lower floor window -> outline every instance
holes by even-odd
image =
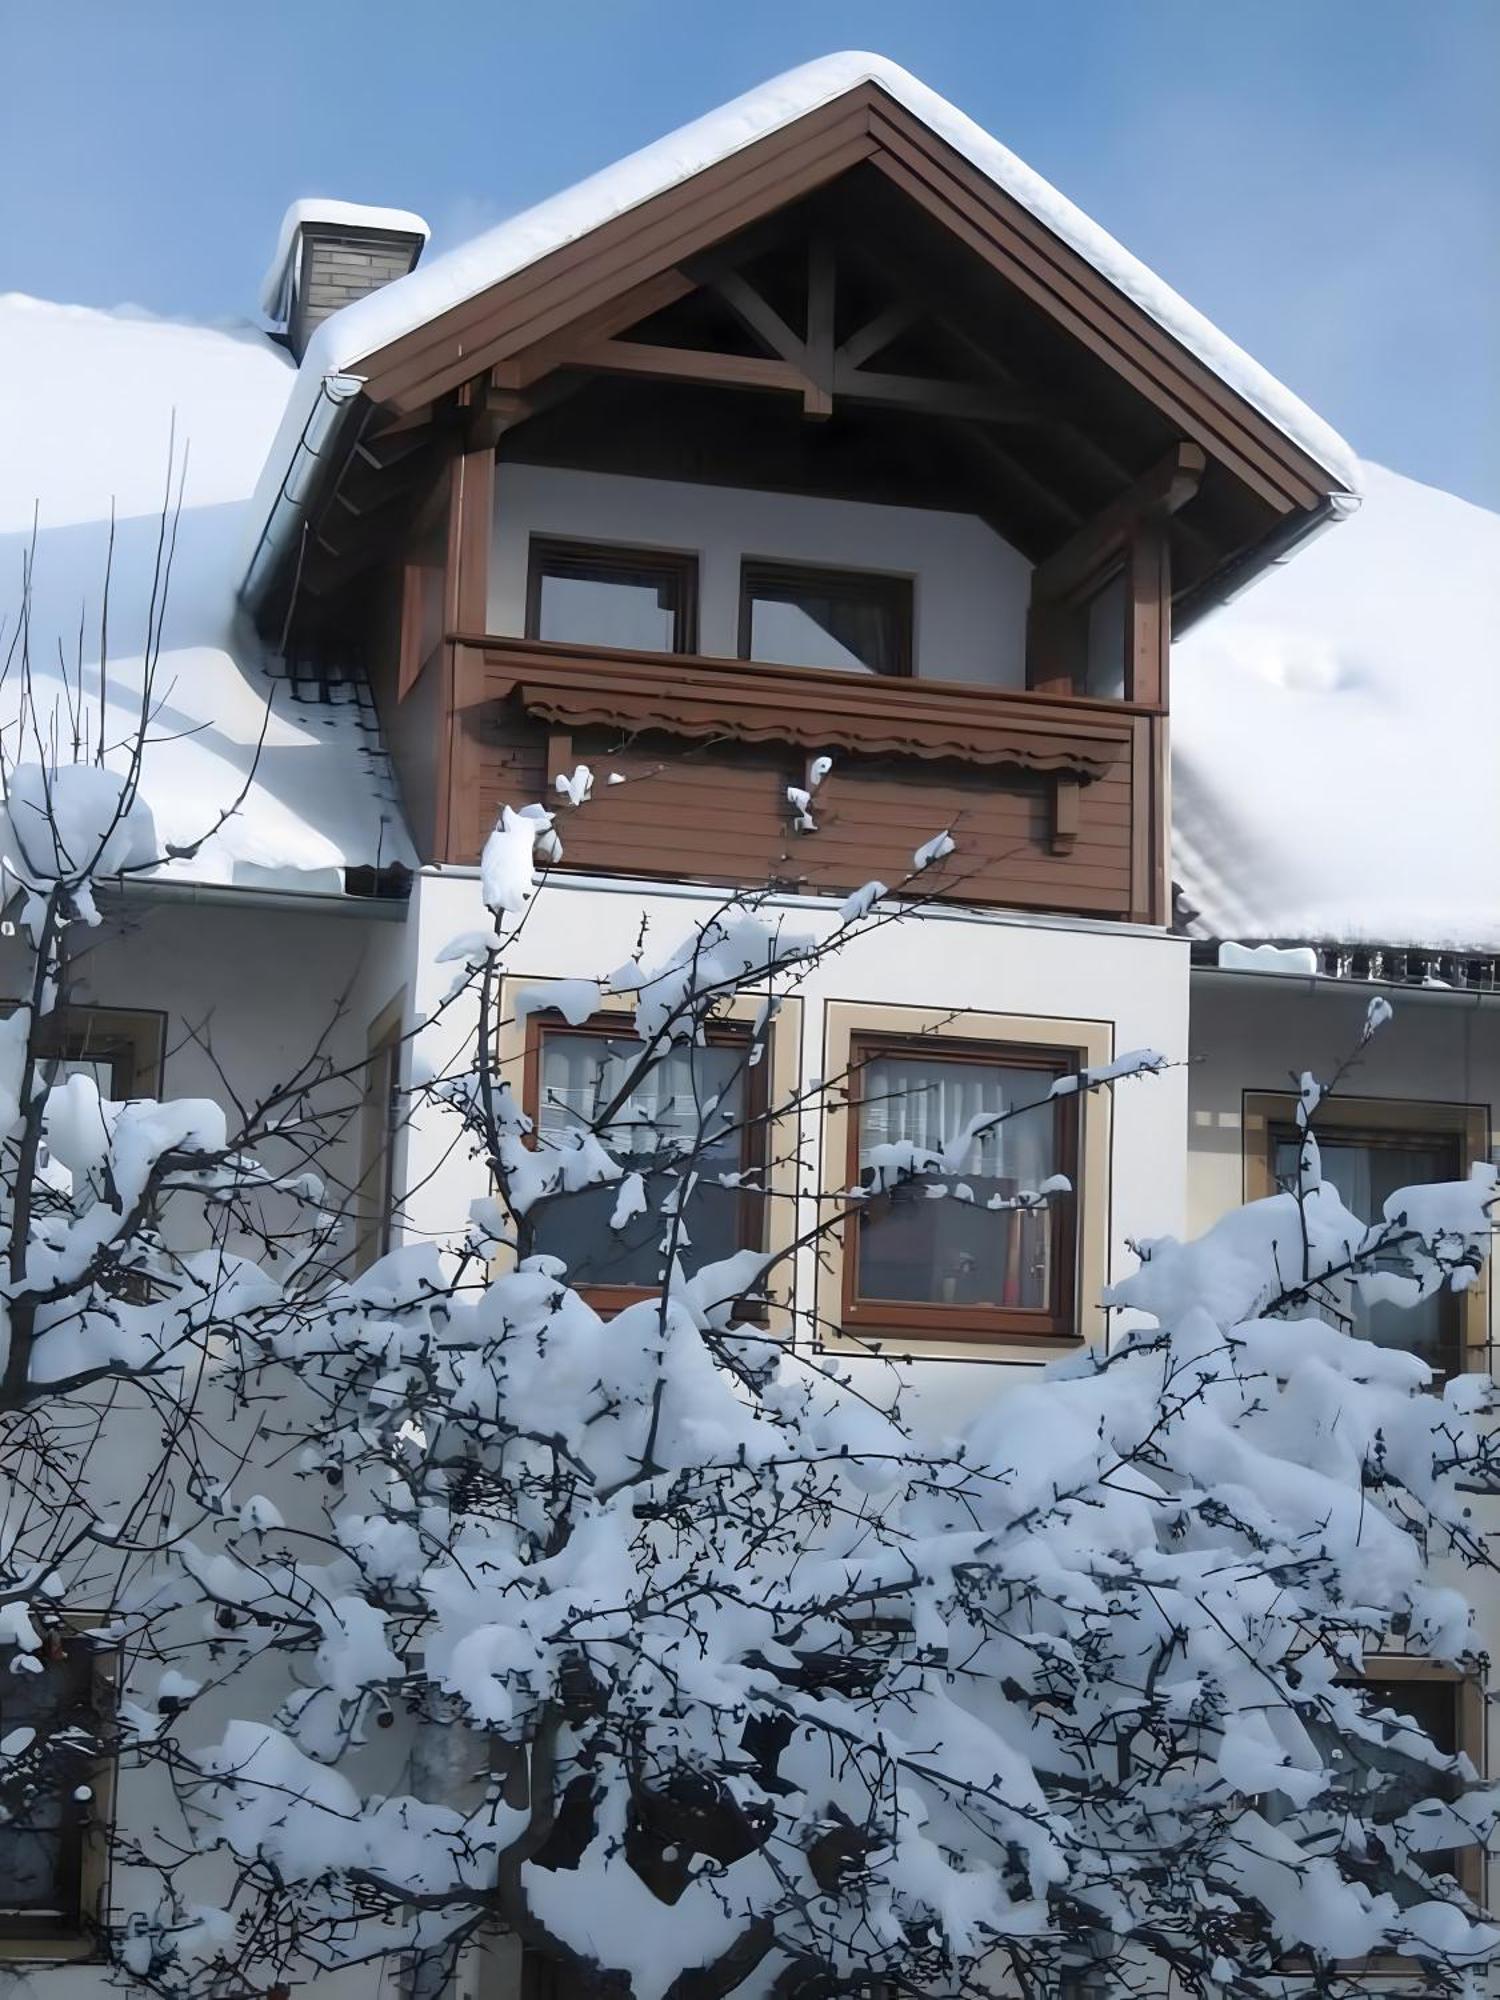
[[[87,1941],[102,1885],[103,1846],[110,1805],[111,1772],[103,1745],[110,1657],[82,1632],[60,1631],[48,1635],[39,1656],[0,1647],[0,1736],[7,1748],[4,1779],[0,1783],[0,1952],[6,1943]]]
[[[1457,1135],[1334,1128],[1317,1133],[1322,1175],[1350,1211],[1363,1222],[1379,1222],[1387,1200],[1403,1187],[1459,1178],[1463,1172]],[[1341,1281],[1324,1307],[1325,1315],[1362,1339],[1412,1352],[1442,1374],[1461,1367],[1460,1297],[1447,1288],[1412,1306],[1364,1299],[1358,1287]],[[1273,1173],[1279,1187],[1296,1187],[1300,1142],[1294,1129],[1272,1127]],[[1379,1266],[1400,1275],[1408,1266],[1397,1248]]]
[[[566,1264],[571,1282],[606,1305],[621,1305],[658,1287],[673,1253],[692,1271],[759,1243],[760,1066],[751,1066],[751,1038],[727,1026],[701,1045],[675,1045],[643,1065],[643,1045],[631,1030],[604,1022],[578,1029],[543,1027],[532,1061],[532,1113],[540,1149],[564,1147],[574,1134],[592,1130],[623,1170],[622,1179],[540,1203],[531,1216],[533,1251],[557,1256]]]
[[[934,1038],[891,1041],[856,1036],[851,1049],[850,1182],[865,1195],[852,1223],[852,1255],[846,1257],[846,1316],[851,1323],[972,1336],[1070,1331],[1075,1260],[1076,1094],[1051,1092],[1077,1065],[1067,1051],[943,1042]]]

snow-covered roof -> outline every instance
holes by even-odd
[[[36,524],[31,647],[41,702],[60,695],[58,641],[75,660],[81,628],[86,662],[96,662],[111,506],[116,520],[109,607],[109,735],[127,742],[140,689],[153,563],[172,447],[185,464],[183,502],[155,684],[157,704],[143,786],[163,838],[182,843],[198,837],[243,788],[272,698],[270,721],[252,789],[239,813],[194,860],[174,861],[167,872],[182,879],[315,890],[341,889],[343,868],[412,860],[369,710],[352,695],[330,702],[298,701],[235,613],[235,583],[247,501],[296,376],[281,349],[250,328],[184,324],[129,310],[108,312],[9,295],[0,299],[0,650],[9,645],[20,605],[22,564]],[[0,690],[0,723],[9,757],[29,754],[16,729],[19,676],[13,667]]]
[[[261,285],[260,304],[268,318],[278,323],[284,321],[291,288],[293,254],[300,230],[307,225],[415,236],[425,243],[430,235],[429,226],[421,216],[407,210],[365,205],[318,197],[308,197],[292,202],[282,218],[275,250]]]
[[[252,537],[246,560],[251,560],[317,402],[323,377],[357,375],[361,364],[383,348],[546,255],[865,83],[877,84],[1040,220],[1323,467],[1335,483],[1356,491],[1357,457],[1333,429],[1116,241],[983,128],[900,66],[877,54],[843,51],[794,68],[473,239],[328,318],[314,335],[256,493]]]
[[[1350,522],[1314,543],[1192,631],[1172,654],[1174,872],[1198,917],[1194,928],[1210,937],[1410,945],[1477,952],[1500,951],[1500,868],[1494,810],[1500,794],[1500,515],[1367,462],[1359,471],[1365,502]]]

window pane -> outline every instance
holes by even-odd
[[[1087,606],[1085,646],[1084,694],[1096,698],[1122,699],[1125,691],[1125,656],[1128,595],[1123,569],[1093,595]]]
[[[92,1779],[98,1753],[92,1697],[93,1654],[84,1643],[72,1642],[60,1660],[48,1660],[40,1673],[11,1673],[14,1648],[0,1648],[0,1734],[28,1728],[35,1732],[33,1743],[12,1763],[9,1799],[13,1816],[0,1826],[0,1911],[24,1918],[70,1922],[77,1920],[82,1826],[86,1803],[74,1801],[74,1790]]]
[[[720,1186],[718,1175],[738,1173],[745,1163],[746,1045],[718,1043],[673,1050],[661,1058],[622,1103],[600,1138],[627,1171],[642,1175],[648,1208],[617,1231],[610,1226],[620,1192],[617,1182],[549,1203],[535,1218],[534,1248],[565,1260],[573,1284],[651,1288],[660,1282],[670,1219],[662,1214],[662,1202],[679,1194],[685,1169],[698,1177],[684,1205],[675,1248],[686,1269],[696,1269],[743,1248],[745,1198],[739,1189]],[[613,1102],[639,1058],[640,1044],[631,1037],[551,1032],[542,1039],[539,1144],[560,1144],[562,1133],[583,1129]]]
[[[764,578],[747,569],[744,587],[749,609],[749,658],[771,663],[886,674],[904,671],[910,652],[910,592],[902,580],[876,577],[841,579],[811,572],[805,580],[785,573]]]
[[[1401,1187],[1455,1178],[1459,1170],[1454,1147],[1418,1143],[1371,1143],[1320,1135],[1318,1143],[1323,1175],[1352,1213],[1366,1223],[1380,1220],[1386,1200]],[[1348,1327],[1358,1337],[1411,1352],[1438,1369],[1451,1370],[1457,1365],[1457,1311],[1454,1296],[1444,1291],[1409,1308],[1387,1301],[1367,1302],[1352,1285],[1340,1282],[1335,1288],[1338,1294],[1323,1316]],[[1287,1137],[1276,1144],[1274,1170],[1280,1185],[1295,1185],[1299,1143]],[[1376,1268],[1401,1273],[1407,1268],[1399,1250],[1378,1261]]]
[[[1375,1814],[1381,1822],[1396,1819],[1427,1799],[1436,1798],[1450,1802],[1460,1795],[1463,1781],[1403,1752],[1397,1742],[1384,1747],[1348,1739],[1343,1747],[1357,1766],[1370,1773],[1380,1792]],[[1376,1705],[1414,1723],[1443,1755],[1454,1755],[1458,1747],[1459,1687],[1454,1681],[1431,1678],[1383,1678],[1374,1674],[1366,1681]],[[1434,1872],[1456,1873],[1457,1852],[1450,1849],[1433,1849],[1424,1854],[1424,1866]]]
[[[581,564],[564,574],[545,572],[541,575],[537,637],[544,640],[641,650],[672,651],[677,641],[678,578],[623,567],[586,573]]]
[[[860,1216],[857,1293],[862,1299],[949,1306],[1044,1310],[1053,1302],[1059,1231],[1053,1206],[1027,1211],[1004,1208],[1006,1202],[1068,1168],[1060,1158],[1057,1107],[1043,1101],[1057,1069],[891,1055],[866,1062],[860,1083],[859,1164],[862,1184],[870,1188],[916,1153],[956,1148],[954,1169],[875,1194]],[[997,1125],[984,1122],[1028,1104],[1036,1107]]]

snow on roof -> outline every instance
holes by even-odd
[[[369,714],[359,702],[298,702],[284,680],[272,679],[262,647],[236,622],[234,589],[247,500],[295,378],[283,351],[252,329],[192,325],[125,310],[108,312],[7,295],[0,304],[0,658],[16,630],[23,562],[36,524],[31,647],[41,703],[61,697],[57,645],[76,660],[80,629],[90,670],[96,660],[111,505],[116,519],[109,607],[109,735],[127,742],[140,689],[151,576],[174,436],[184,494],[155,688],[158,705],[144,766],[144,792],[165,840],[197,839],[238,794],[251,767],[271,696],[271,716],[254,784],[241,810],[195,859],[170,863],[165,873],[183,879],[317,890],[342,889],[342,868],[412,859]],[[17,731],[18,676],[13,666],[0,689],[0,726],[7,758],[36,756]]]
[[[1500,950],[1500,877],[1494,835],[1494,803],[1500,795],[1500,515],[1367,463],[1360,469],[1365,502],[1354,518],[1205,621],[1173,650],[1173,870],[1198,918],[1193,928],[1210,937],[1404,945],[1483,952]]]
[[[425,243],[430,236],[429,226],[421,216],[406,210],[357,204],[314,196],[293,201],[282,218],[275,249],[261,286],[260,305],[269,320],[280,323],[285,319],[292,278],[291,265],[294,247],[304,224],[417,236]]]
[[[900,66],[879,55],[845,51],[804,64],[735,99],[331,316],[314,334],[256,494],[251,547],[255,548],[316,402],[324,375],[358,374],[359,364],[396,340],[539,259],[864,83],[876,83],[1032,213],[1320,464],[1337,484],[1356,490],[1357,457],[1335,431],[1097,225],[984,129]]]

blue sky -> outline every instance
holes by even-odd
[[[452,243],[779,70],[836,47],[873,47],[904,63],[998,134],[1349,435],[1366,455],[1500,507],[1500,0],[751,0],[549,0],[55,0],[0,0],[0,53],[8,83],[0,146],[0,288],[212,318],[250,312],[284,204],[306,193],[415,207],[431,220],[438,245]]]

